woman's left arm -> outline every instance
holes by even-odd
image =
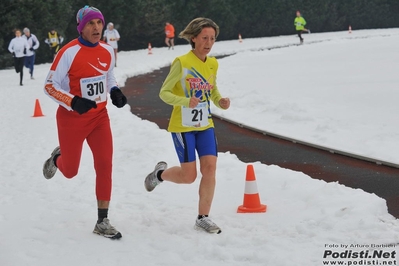
[[[216,84],[215,85],[211,92],[211,99],[214,104],[219,108],[224,109],[228,109],[230,105],[230,99],[228,98],[223,98],[220,93]]]

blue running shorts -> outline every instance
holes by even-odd
[[[179,133],[172,133],[172,137],[175,147],[180,163],[192,162],[196,160],[196,150],[199,157],[210,155],[217,156],[217,142],[214,131],[214,128],[209,128],[202,131],[195,131]]]

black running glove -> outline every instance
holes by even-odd
[[[27,53],[27,49],[25,48],[24,47],[23,53],[26,54]]]
[[[15,52],[12,53],[13,57],[15,57]]]
[[[97,106],[96,102],[88,99],[79,97],[80,96],[75,96],[72,100],[71,104],[71,108],[80,114],[83,114],[87,112],[91,109],[93,108],[97,108]]]
[[[34,48],[32,47],[28,50],[33,51],[34,51]]]
[[[112,100],[113,105],[114,105],[119,108],[123,107],[127,102],[127,98],[126,97],[119,88],[115,88],[111,90],[110,96]]]

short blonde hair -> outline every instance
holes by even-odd
[[[215,31],[215,39],[219,34],[219,27],[215,22],[208,18],[199,17],[192,20],[186,27],[181,33],[180,31],[179,38],[180,38],[186,39],[191,44],[192,48],[195,48],[195,44],[192,40],[192,39],[200,34],[203,28],[212,27]]]

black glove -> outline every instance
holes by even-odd
[[[91,109],[93,108],[97,108],[97,106],[96,102],[88,99],[79,97],[80,96],[75,96],[72,100],[71,104],[71,108],[80,114],[86,113],[87,112]]]
[[[15,57],[15,52],[12,53],[13,57]]]
[[[34,51],[34,48],[32,47],[28,50],[33,51]]]
[[[119,88],[115,88],[111,90],[110,96],[112,100],[113,105],[114,105],[119,108],[123,107],[127,102],[127,98],[126,97]]]
[[[27,50],[26,52],[26,48],[24,48],[23,53],[26,54]]]

